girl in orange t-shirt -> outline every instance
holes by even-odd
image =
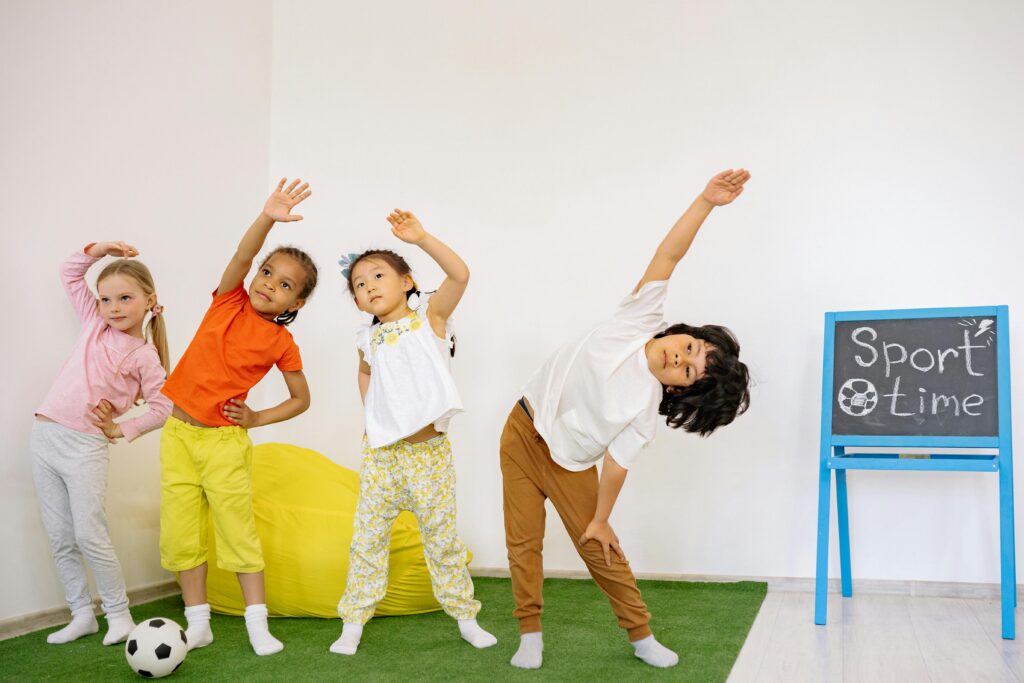
[[[212,302],[191,343],[161,391],[175,403],[161,436],[161,563],[167,569],[178,573],[185,605],[187,643],[189,650],[211,644],[210,607],[206,600],[207,552],[207,519],[212,509],[219,568],[236,572],[246,605],[245,616],[250,643],[258,656],[282,651],[283,645],[268,630],[263,574],[264,564],[252,508],[252,445],[247,429],[291,419],[308,409],[310,397],[298,348],[285,326],[292,322],[316,286],[317,269],[309,255],[293,247],[278,247],[261,263],[247,290],[243,282],[274,223],[302,220],[290,210],[311,195],[307,184],[295,179],[285,190],[286,179],[282,179],[241,241],[222,276]],[[244,402],[249,390],[275,365],[283,374],[290,397],[276,406],[256,411]]]

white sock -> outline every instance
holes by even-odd
[[[521,634],[521,642],[518,650],[511,660],[511,664],[516,667],[526,669],[536,669],[541,667],[543,648],[542,632],[533,632]]]
[[[269,613],[265,604],[254,604],[246,606],[245,613],[245,620],[250,642],[256,654],[262,656],[274,654],[283,650],[285,646],[270,633],[267,618]]]
[[[480,627],[475,618],[470,619],[461,619],[457,621],[462,638],[478,649],[486,648],[494,645],[498,642],[495,636]]]
[[[98,623],[93,612],[93,607],[89,605],[73,612],[71,622],[61,630],[52,633],[47,636],[47,642],[51,644],[64,644],[75,640],[83,636],[96,633],[99,629]]]
[[[344,623],[341,635],[329,648],[332,653],[347,655],[354,655],[358,648],[363,630],[363,625],[352,623]]]
[[[186,632],[187,646],[189,651],[209,645],[213,642],[213,636],[210,624],[210,604],[200,604],[202,605],[186,606],[184,611],[187,624]]]
[[[105,646],[124,642],[128,637],[134,628],[135,624],[128,609],[121,612],[106,615],[108,629],[102,641]]]
[[[656,641],[653,635],[631,643],[635,649],[635,655],[646,663],[654,667],[665,668],[675,666],[678,662],[678,655]]]

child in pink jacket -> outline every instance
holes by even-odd
[[[167,374],[168,358],[165,328],[151,274],[145,265],[129,258],[116,259],[102,270],[97,280],[98,301],[84,281],[87,270],[104,255],[134,257],[139,251],[124,242],[94,243],[71,255],[60,267],[63,284],[82,326],[74,347],[36,414],[31,433],[33,472],[42,518],[52,546],[55,564],[73,617],[69,625],[47,636],[48,643],[66,643],[97,631],[83,557],[92,568],[108,625],[104,646],[125,641],[134,626],[128,605],[124,579],[108,533],[105,506],[109,443],[122,436],[130,441],[162,425],[171,411],[171,401],[160,393]],[[150,409],[139,416],[116,423],[112,419],[127,411],[143,398]]]

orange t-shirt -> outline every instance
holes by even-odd
[[[193,418],[209,426],[229,426],[233,424],[224,416],[223,409],[229,399],[236,398],[244,401],[250,389],[262,379],[274,364],[283,372],[302,371],[302,363],[298,347],[286,328],[262,317],[253,309],[243,282],[238,288],[218,296],[214,290],[213,300],[191,343],[162,388],[162,392]]]

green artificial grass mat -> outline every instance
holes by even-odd
[[[510,579],[475,577],[476,596],[484,604],[477,621],[498,638],[498,645],[479,651],[460,639],[456,622],[443,613],[377,618],[366,625],[358,654],[351,657],[328,653],[328,648],[340,634],[341,620],[305,618],[271,619],[271,632],[285,644],[284,652],[263,658],[252,653],[242,618],[214,614],[211,622],[216,641],[210,646],[190,652],[180,669],[169,678],[178,681],[301,681],[324,680],[377,681],[461,681],[550,680],[566,681],[663,679],[676,681],[725,682],[767,591],[765,582],[710,583],[643,581],[637,582],[653,616],[651,626],[658,641],[681,655],[677,667],[655,670],[636,658],[604,595],[591,580],[547,579],[544,586],[544,662],[541,670],[517,670],[508,663],[518,646],[518,623],[511,615],[513,607]],[[100,618],[100,632],[65,645],[49,645],[45,639],[54,627],[0,642],[0,680],[142,680],[127,666],[123,645],[104,647],[101,642],[106,623]],[[163,615],[185,626],[181,597],[175,596],[131,607],[136,622]]]

